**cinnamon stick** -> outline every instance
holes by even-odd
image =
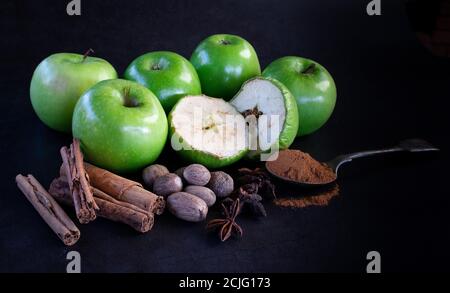
[[[94,220],[96,216],[95,210],[99,208],[93,198],[93,195],[89,181],[89,178],[84,168],[83,159],[83,155],[80,149],[79,141],[73,138],[73,142],[68,149],[65,145],[60,151],[63,163],[63,168],[69,187],[72,196],[77,217],[81,223],[87,223]]]
[[[104,218],[129,225],[137,231],[143,233],[148,231],[153,227],[154,221],[154,214],[144,210],[129,203],[119,201],[100,190],[96,188],[93,188],[93,193],[94,199],[99,208],[97,215]],[[59,203],[73,206],[73,199],[70,192],[69,186],[65,179],[62,175],[61,177],[54,179],[51,184],[49,190],[50,193]]]
[[[80,232],[73,222],[62,209],[58,204],[42,186],[32,175],[24,176],[19,173],[16,177],[16,182],[19,188],[44,220],[63,242],[64,244],[69,246],[75,244],[80,237]]]
[[[164,211],[165,203],[164,198],[156,195],[153,193],[144,189],[140,183],[130,180],[95,166],[88,163],[84,163],[85,169],[89,176],[91,185],[120,201],[129,203],[149,212],[159,215]]]

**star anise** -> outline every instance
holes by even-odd
[[[219,236],[221,241],[225,241],[230,238],[233,234],[241,236],[243,235],[243,231],[241,227],[236,223],[236,218],[240,211],[240,202],[239,198],[233,201],[228,207],[224,202],[221,203],[222,207],[225,218],[219,219],[215,219],[208,222],[207,227],[208,230],[219,230]]]
[[[244,207],[248,209],[253,216],[258,217],[266,217],[267,213],[265,209],[263,203],[262,205],[261,200],[262,198],[257,194],[256,194],[251,197],[245,200],[244,203]]]
[[[250,184],[245,184],[234,191],[231,197],[236,198],[240,200],[241,210],[248,210],[253,216],[260,217],[266,217],[267,215],[264,207],[261,202],[262,198],[258,193],[259,188],[257,183],[248,183]]]
[[[241,176],[237,180],[239,185],[244,185],[252,183],[252,184],[256,184],[258,189],[257,193],[266,199],[272,200],[276,198],[275,191],[275,187],[271,180],[269,174],[264,170],[260,168],[257,168],[253,170],[248,168],[242,168],[238,170],[238,171]]]

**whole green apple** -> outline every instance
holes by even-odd
[[[261,71],[259,61],[256,53],[251,44],[244,39],[236,35],[220,34],[216,34],[208,37],[199,44],[193,53],[190,60],[197,71],[201,84],[203,93],[209,96],[221,98],[228,100],[232,98],[238,91],[246,80],[256,76],[260,75]]]
[[[91,88],[79,99],[74,110],[72,128],[73,136],[80,139],[82,149],[86,159],[94,164],[118,173],[132,172],[150,164],[158,158],[166,142],[168,131],[168,125],[165,113],[160,103],[154,94],[143,86],[131,81],[119,79],[102,81]]]
[[[157,96],[166,112],[169,112],[179,99],[187,95],[196,95],[201,94],[201,86],[197,73],[191,63],[182,56],[172,52],[164,51],[158,51],[145,54],[135,59],[127,68],[124,75],[126,79],[138,82],[151,90]]]
[[[272,62],[263,72],[263,76],[272,77],[283,83],[290,91],[296,99],[298,107],[300,123],[299,122],[298,136],[309,134],[317,130],[324,125],[331,115],[334,109],[336,101],[336,88],[334,80],[328,71],[318,63],[312,60],[304,58],[292,56],[286,56]]]
[[[110,63],[102,59],[85,55],[69,53],[58,53],[50,56],[43,60],[35,70],[31,81],[30,90],[31,103],[36,113],[42,122],[51,128],[59,131],[70,132],[71,130],[72,115],[75,105],[80,97],[86,90],[100,81],[104,80],[117,78],[117,73]]]

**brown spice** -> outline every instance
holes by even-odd
[[[80,232],[73,222],[64,211],[52,197],[32,175],[24,176],[20,174],[16,176],[16,182],[19,188],[44,220],[63,242],[64,244],[69,246],[75,244],[80,237]],[[68,197],[71,198],[72,196],[67,184]]]
[[[68,147],[65,146],[60,149],[60,153],[62,158],[63,163],[61,167],[64,171],[64,175],[67,179],[70,191],[72,195],[75,209],[77,217],[81,223],[87,223],[96,219],[96,212],[99,208],[93,198],[92,190],[90,185],[89,178],[83,164],[83,155],[80,148],[80,143],[78,139],[73,139],[73,143]]]
[[[118,200],[96,188],[92,187],[94,199],[99,208],[97,212],[99,216],[113,221],[125,223],[133,228],[137,231],[143,233],[149,231],[153,227],[154,221],[154,213],[142,209],[132,204]],[[61,204],[73,206],[74,202],[70,192],[69,186],[64,175],[53,180],[49,188],[49,192],[55,200]]]
[[[240,199],[231,200],[231,203],[227,206],[223,201],[221,205],[223,213],[225,218],[215,219],[209,221],[206,228],[210,231],[215,230],[219,230],[219,236],[221,241],[225,241],[230,238],[233,234],[238,235],[242,237],[243,233],[243,229],[236,222],[236,218],[240,212]]]
[[[91,185],[118,200],[123,202],[127,202],[144,210],[160,215],[164,211],[165,203],[164,198],[144,189],[140,183],[122,177],[104,169],[95,166],[88,163],[84,163],[85,170],[89,176]]]
[[[298,195],[298,197],[282,198],[278,198],[273,201],[275,205],[282,207],[297,208],[304,208],[310,206],[324,206],[328,205],[330,201],[334,198],[339,195],[339,187],[336,183],[332,185],[327,187],[305,191]]]
[[[332,182],[336,179],[336,175],[332,169],[325,164],[319,162],[310,156],[310,155],[299,150],[288,150],[279,151],[277,160],[268,161],[266,165],[267,169],[272,173],[281,177],[282,177],[299,182],[317,184]]]

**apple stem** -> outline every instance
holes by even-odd
[[[301,73],[304,74],[310,74],[314,72],[316,65],[315,63],[312,63],[304,69]]]
[[[124,93],[124,97],[126,101],[128,98],[129,98],[131,89],[128,85],[127,88],[126,86],[123,91]]]
[[[124,106],[130,108],[136,107],[140,105],[139,104],[136,100],[132,98],[130,94],[131,90],[132,89],[128,86],[129,87],[125,87],[123,91],[124,95]]]
[[[152,65],[151,69],[155,71],[161,70],[161,66],[159,64],[155,64],[153,65]]]
[[[223,45],[229,45],[232,43],[230,41],[222,39],[221,41],[220,39],[220,43]]]
[[[94,50],[91,48],[90,48],[84,53],[82,61],[86,61],[84,60],[92,53],[94,53]]]

